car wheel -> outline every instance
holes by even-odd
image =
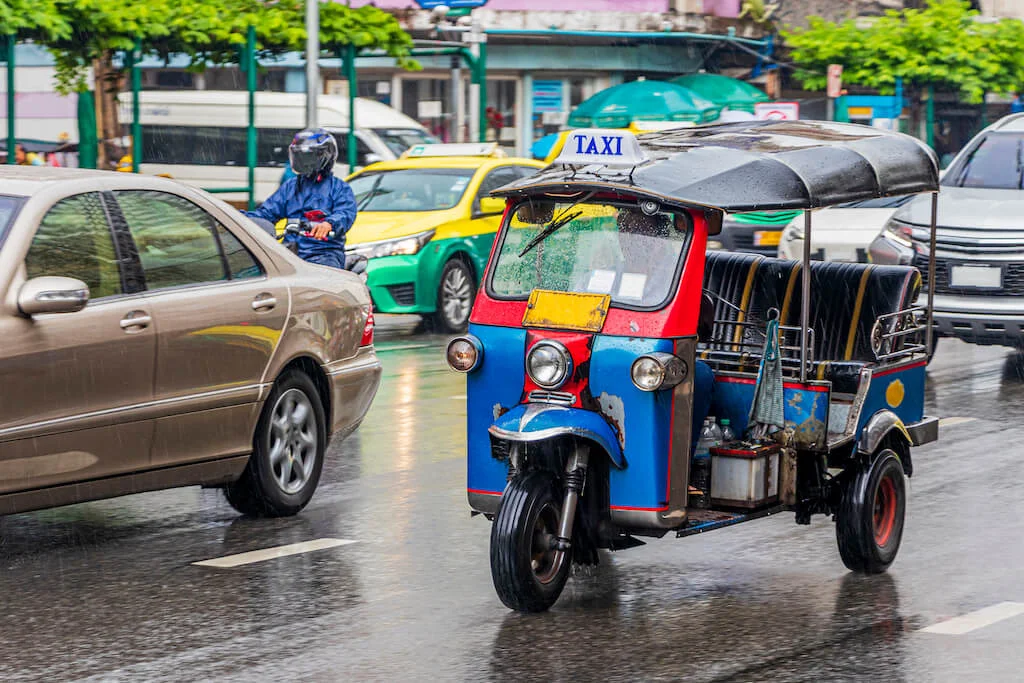
[[[906,506],[906,490],[903,466],[894,451],[885,448],[879,452],[870,466],[860,468],[846,483],[836,518],[836,532],[840,554],[845,566],[852,571],[867,574],[877,574],[885,571],[895,559],[901,542]]]
[[[443,332],[452,333],[464,332],[467,328],[476,292],[475,279],[469,265],[455,257],[447,262],[441,274],[437,297],[437,310],[433,317],[436,328]]]
[[[307,505],[319,482],[327,442],[325,411],[316,388],[307,374],[293,370],[282,375],[275,384],[265,404],[256,428],[253,451],[242,477],[224,488],[227,500],[235,509],[246,515],[277,517],[295,515]]]

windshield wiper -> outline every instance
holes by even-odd
[[[383,174],[379,174],[366,196],[361,200],[357,206],[357,211],[363,210],[376,195],[383,178]]]
[[[552,221],[525,246],[518,256],[521,258],[531,251],[534,247],[553,233],[568,223],[574,220],[584,213],[581,209],[568,215],[564,215],[557,220]]]

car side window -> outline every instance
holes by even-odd
[[[245,246],[229,231],[218,223],[217,231],[228,266],[231,279],[242,279],[262,276],[264,272],[262,268]]]
[[[136,243],[148,290],[159,289],[222,281],[230,278],[217,236],[218,223],[210,214],[184,198],[164,192],[144,190],[114,191],[130,233]]]
[[[91,300],[123,293],[121,275],[111,231],[99,193],[92,192],[72,196],[58,201],[45,215],[40,223],[26,256],[25,263],[28,277],[57,276],[76,278],[89,286]]]
[[[479,200],[484,197],[487,197],[491,191],[517,180],[521,177],[515,166],[502,166],[491,170],[481,183],[474,202],[474,210],[479,209]]]

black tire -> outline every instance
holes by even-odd
[[[836,518],[836,531],[839,550],[844,565],[852,571],[865,574],[883,573],[895,559],[901,542],[906,506],[906,487],[903,467],[896,453],[889,449],[882,449],[875,457],[871,464],[858,470],[846,483]]]
[[[252,516],[282,517],[295,515],[307,505],[316,489],[321,473],[327,441],[325,410],[318,392],[309,376],[299,370],[290,370],[279,377],[266,401],[254,434],[252,455],[241,477],[224,488],[226,499],[240,513]],[[310,419],[299,424],[303,396]]]
[[[431,316],[432,325],[437,331],[445,333],[459,333],[467,330],[471,310],[476,294],[476,282],[471,267],[459,258],[453,258],[445,264],[438,282],[437,301],[437,309]]]
[[[553,561],[554,551],[541,550],[557,533],[558,521],[561,515],[561,502],[557,482],[553,473],[535,471],[515,479],[506,486],[499,509],[492,526],[490,545],[490,563],[493,582],[498,596],[507,607],[522,612],[540,612],[549,609],[558,599],[569,575],[572,564],[568,556],[557,568]]]

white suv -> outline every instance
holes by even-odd
[[[870,258],[874,263],[914,265],[920,269],[926,289],[934,285],[935,323],[938,334],[978,344],[1024,347],[1024,172],[1024,113],[1005,117],[980,133],[958,154],[943,177],[939,195],[935,283],[928,282],[928,254],[931,196],[922,194],[896,212],[870,247]]]

